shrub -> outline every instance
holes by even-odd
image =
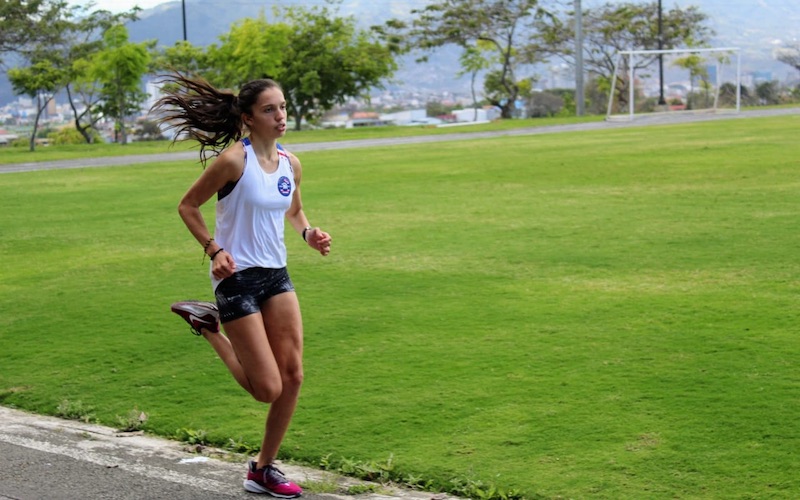
[[[86,144],[86,140],[82,134],[73,126],[67,126],[51,132],[47,137],[52,145]],[[92,129],[90,132],[93,138],[93,143],[101,143],[103,141],[100,135],[97,131]]]
[[[559,112],[564,106],[564,98],[549,92],[535,92],[529,97],[527,105],[528,107],[528,116],[532,118],[551,117],[559,113]]]

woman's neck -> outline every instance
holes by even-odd
[[[254,136],[251,133],[248,138],[256,154],[261,157],[272,159],[277,156],[277,140],[273,139],[265,139]]]

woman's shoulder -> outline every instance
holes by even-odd
[[[301,168],[300,162],[296,155],[295,155],[289,151],[283,146],[279,144],[278,146],[279,154],[285,155],[288,159],[292,168]]]
[[[227,161],[240,159],[245,157],[246,153],[245,142],[240,140],[232,144],[227,147],[220,153],[219,158],[223,158]]]
[[[225,177],[235,179],[239,178],[244,168],[246,154],[242,141],[238,141],[223,150],[217,157],[211,167],[220,171],[227,171]]]

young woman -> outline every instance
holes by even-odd
[[[271,79],[255,80],[244,85],[237,94],[219,90],[202,80],[178,75],[166,79],[168,92],[153,109],[162,113],[160,119],[174,128],[179,136],[186,135],[199,141],[201,159],[205,165],[207,147],[216,157],[180,200],[178,211],[188,229],[210,258],[210,276],[217,303],[192,301],[173,303],[172,310],[183,317],[193,329],[208,341],[242,387],[256,400],[270,404],[262,446],[256,460],[251,460],[244,486],[249,491],[287,499],[300,496],[302,489],[286,479],[274,463],[296,406],[303,377],[302,359],[303,331],[299,303],[286,267],[287,256],[284,241],[284,218],[313,250],[324,256],[330,252],[331,238],[328,233],[310,225],[303,210],[300,191],[302,169],[299,160],[277,143],[286,131],[286,104],[281,87]],[[199,208],[216,194],[216,233],[212,236]],[[218,319],[226,333],[220,333]]]

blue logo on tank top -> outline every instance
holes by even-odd
[[[289,196],[291,193],[291,183],[289,178],[285,176],[281,176],[278,180],[277,186],[279,193],[285,197]]]

